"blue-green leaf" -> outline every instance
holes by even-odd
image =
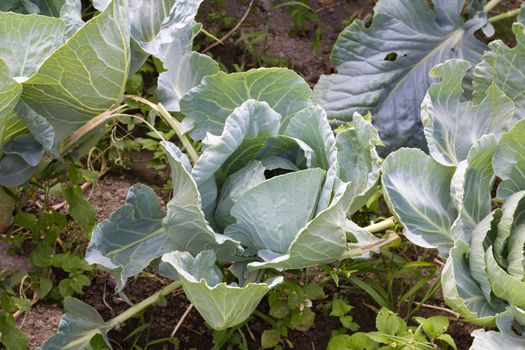
[[[191,132],[191,136],[196,139],[203,139],[208,132],[217,135],[221,135],[227,117],[238,107],[246,101],[250,99],[267,102],[270,107],[282,116],[281,131],[286,127],[290,118],[310,104],[310,100],[312,93],[307,83],[293,71],[280,68],[262,68],[240,73],[227,74],[222,72],[204,78],[201,84],[190,91],[182,100],[180,104],[182,113],[193,122],[194,127]]]
[[[46,118],[53,127],[55,132],[55,144],[61,142],[65,137],[95,116],[118,104],[123,95],[128,74],[129,60],[129,26],[124,0],[113,0],[106,10],[88,22],[79,30],[62,46],[55,50],[30,79],[24,82],[22,98],[35,112]]]
[[[51,56],[56,49],[64,43],[66,26],[62,20],[50,17],[38,15],[25,15],[7,12],[0,12],[0,31],[3,35],[0,39],[0,59],[4,61],[9,68],[11,76],[22,82],[35,74],[49,56]]]
[[[440,82],[432,85],[428,91],[422,105],[422,116],[425,129],[425,134],[432,157],[443,165],[452,166],[457,166],[459,162],[465,160],[472,145],[482,136],[486,134],[493,134],[499,137],[502,132],[509,130],[518,119],[513,101],[495,84],[490,85],[485,93],[485,97],[478,103],[470,101],[465,101],[464,91],[462,86],[465,75],[472,65],[468,62],[461,60],[450,60],[433,68],[430,74],[436,78],[441,78]]]
[[[171,240],[177,245],[177,250],[186,251],[194,255],[196,255],[204,250],[215,250],[218,260],[223,261],[232,260],[234,255],[238,252],[242,250],[236,242],[223,235],[215,233],[206,220],[203,212],[201,208],[201,198],[195,182],[182,163],[179,159],[181,152],[175,145],[169,142],[161,142],[164,148],[171,168],[171,177],[173,188],[173,197],[167,205],[167,214],[163,222],[164,227],[168,233]]]
[[[199,312],[209,326],[216,330],[220,330],[238,325],[245,321],[253,312],[266,293],[272,288],[282,282],[283,277],[277,277],[262,283],[249,283],[244,287],[240,287],[236,284],[228,284],[221,282],[222,277],[214,266],[215,256],[212,251],[204,251],[194,258],[189,253],[177,251],[163,256],[163,261],[170,263],[177,271],[187,297]]]
[[[353,127],[337,134],[336,141],[337,153],[340,170],[339,177],[345,182],[351,182],[350,190],[353,194],[353,199],[347,215],[351,215],[361,208],[368,200],[372,194],[379,179],[380,171],[380,159],[376,150],[376,145],[382,145],[377,131],[370,122],[366,120],[359,114],[354,114]]]
[[[152,189],[147,186],[139,184],[131,187],[128,193],[125,205],[119,209],[108,218],[96,226],[92,234],[92,238],[87,250],[86,259],[90,264],[98,264],[113,271],[119,276],[117,290],[123,289],[128,278],[136,275],[149,265],[151,261],[176,248],[175,244],[168,238],[168,234],[161,225],[165,214],[161,209],[157,196]]]
[[[110,329],[95,309],[91,306],[77,299],[70,297],[65,297],[64,302],[65,313],[61,318],[57,334],[45,341],[37,350],[83,350],[89,347],[91,340],[95,335],[100,334],[109,348],[113,349],[106,334]]]
[[[451,234],[454,240],[460,238],[467,242],[471,240],[471,233],[475,226],[484,218],[488,215],[491,210],[491,191],[495,178],[492,162],[497,142],[495,135],[484,135],[473,145],[468,154],[467,159],[460,163],[453,177],[451,187],[451,192],[457,209],[459,214],[451,229]]]
[[[328,207],[332,198],[333,188],[336,176],[338,175],[339,169],[335,139],[327,119],[326,112],[319,105],[311,105],[300,111],[291,119],[286,129],[285,134],[304,142],[315,152],[315,162],[309,166],[321,168],[326,171],[326,176],[322,191],[318,202],[317,213]]]
[[[405,145],[426,148],[423,135],[420,114],[420,106],[432,80],[427,76],[430,69],[439,63],[451,58],[462,58],[474,63],[480,62],[485,45],[474,37],[474,33],[486,23],[486,19],[475,18],[465,22],[461,16],[464,1],[433,1],[434,12],[426,0],[380,0],[375,7],[372,23],[368,28],[363,21],[355,21],[342,31],[331,54],[331,61],[339,73],[321,77],[315,88],[315,100],[327,110],[329,116],[342,121],[350,121],[355,112],[363,113],[372,112],[374,119],[374,125],[380,129],[381,140],[388,146],[387,151],[391,151]]]
[[[253,100],[248,100],[234,110],[227,119],[221,136],[216,137],[205,140],[205,150],[193,168],[192,175],[199,189],[202,202],[202,207],[207,217],[211,218],[215,209],[218,190],[226,180],[229,175],[239,170],[255,159],[257,153],[263,146],[268,138],[276,136],[280,128],[281,116],[271,109],[267,103]]]
[[[383,177],[382,181],[386,199],[393,213],[398,217],[405,227],[404,232],[408,239],[420,246],[428,248],[438,248],[440,256],[447,256],[449,250],[453,244],[453,239],[450,232],[451,227],[457,215],[450,194],[450,188],[453,169],[443,166],[421,151],[416,149],[400,149],[387,157],[382,166]]]
[[[525,133],[525,120],[519,122],[508,132],[502,135],[497,147],[495,155],[493,159],[493,163],[496,174],[502,180],[497,189],[497,196],[500,198],[506,198],[517,192],[525,189],[525,154],[522,150],[525,146],[525,141],[523,137]]]
[[[454,247],[451,250],[441,276],[442,289],[444,299],[448,306],[457,311],[467,320],[474,323],[482,325],[493,325],[495,321],[495,316],[504,310],[504,308],[495,309],[489,304],[476,280],[472,277],[467,256],[469,252],[469,246],[461,240],[457,240]]]
[[[350,184],[342,183],[337,179],[334,188],[334,197],[329,207],[320,213],[297,233],[286,254],[269,254],[266,256],[261,256],[266,262],[253,262],[248,265],[248,269],[261,269],[265,268],[288,269],[296,269],[334,262],[341,258],[347,248],[346,237],[346,212],[351,201]]]
[[[231,224],[235,223],[235,219],[231,216],[230,212],[235,203],[241,198],[243,194],[258,184],[266,180],[264,173],[266,169],[260,161],[252,161],[243,168],[229,176],[222,186],[218,199],[214,217],[216,222],[219,227],[224,228]]]
[[[236,202],[231,211],[231,214],[238,222],[229,226],[225,229],[225,234],[239,241],[254,251],[266,250],[283,254],[287,252],[291,243],[295,238],[297,234],[314,216],[325,172],[321,169],[308,169],[275,177],[259,184],[248,191]]]

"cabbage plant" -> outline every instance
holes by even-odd
[[[525,33],[523,13],[513,27],[518,45],[511,49],[500,41],[491,43],[481,62],[473,70],[473,89],[471,97],[463,91],[463,81],[471,68],[470,63],[459,60],[448,61],[434,68],[430,74],[442,80],[430,87],[422,105],[422,119],[430,156],[417,149],[400,149],[387,157],[382,165],[384,193],[391,209],[403,224],[405,235],[414,243],[425,248],[438,248],[440,256],[447,259],[441,278],[445,302],[469,321],[486,326],[497,324],[501,332],[476,331],[473,349],[523,348],[525,343],[523,309],[525,305],[525,237],[523,228],[525,185],[523,153],[525,126],[522,93],[525,89],[524,81],[517,76],[523,72]]]
[[[158,296],[180,287],[211,328],[219,330],[240,325],[247,319],[267,292],[283,280],[283,271],[326,264],[345,259],[365,257],[393,238],[379,239],[346,218],[359,209],[375,191],[379,175],[379,158],[375,147],[380,143],[377,132],[366,118],[356,114],[350,126],[336,136],[332,132],[325,111],[311,100],[312,93],[307,83],[294,72],[286,69],[268,68],[233,74],[218,73],[204,78],[201,84],[189,91],[181,100],[181,110],[187,119],[183,124],[191,126],[190,135],[202,140],[203,150],[194,165],[176,145],[168,141],[162,142],[170,165],[173,194],[164,211],[152,189],[144,185],[135,185],[130,189],[125,205],[96,227],[86,254],[87,261],[110,271],[117,279],[117,292],[122,292],[127,280],[150,266],[166,277],[176,280],[170,286],[112,320],[102,321],[92,308],[75,299],[68,299],[65,304],[66,311],[57,334],[42,345],[42,349],[70,346],[74,349],[82,349],[96,333],[105,335],[107,331],[156,300]],[[93,314],[88,327],[81,327],[80,309],[86,309],[85,315]],[[83,334],[83,342],[75,342],[79,334]]]

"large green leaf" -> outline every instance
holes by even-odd
[[[476,280],[485,298],[490,305],[495,308],[499,308],[504,307],[501,300],[497,300],[492,292],[489,276],[487,269],[487,262],[485,256],[485,252],[493,243],[493,238],[497,233],[497,224],[501,216],[501,212],[498,210],[492,212],[483,219],[471,232],[470,248],[469,252],[468,261],[472,278]]]
[[[491,191],[495,178],[494,171],[492,165],[492,160],[496,148],[497,140],[494,135],[485,135],[478,140],[471,148],[466,159],[460,163],[453,177],[451,187],[451,193],[455,201],[455,205],[459,214],[451,229],[451,234],[454,240],[460,238],[467,242],[471,240],[471,233],[475,226],[484,218],[488,215],[491,210]]]
[[[8,187],[13,187],[21,185],[30,179],[34,173],[43,156],[44,152],[42,145],[30,134],[24,134],[12,139],[5,144],[4,149],[4,156],[0,161],[0,185]]]
[[[476,280],[472,277],[468,260],[469,246],[461,240],[457,240],[454,246],[451,250],[441,276],[442,289],[444,299],[448,306],[457,311],[467,320],[476,324],[485,325],[493,325],[495,321],[495,316],[504,310],[505,308],[495,309],[489,304]]]
[[[260,102],[253,100],[246,100],[241,106],[237,107],[227,119],[221,136],[207,140],[205,144],[205,150],[193,168],[192,175],[199,189],[203,210],[210,219],[215,209],[218,190],[226,180],[229,175],[239,170],[255,159],[257,153],[271,136],[276,136],[280,129],[281,116],[270,108],[266,102]]]
[[[200,27],[194,20],[202,0],[188,0],[184,1],[166,0],[128,0],[129,18],[131,26],[131,63],[130,74],[135,73],[144,63],[150,54],[154,55],[162,61],[167,71],[160,74],[158,91],[159,101],[165,105],[168,110],[178,111],[178,102],[184,93],[198,84],[204,75],[212,74],[218,72],[218,67],[211,58],[191,52],[192,45],[194,36],[198,33]],[[108,0],[94,0],[94,7],[100,10],[105,8],[109,2]]]
[[[421,151],[416,149],[400,149],[386,158],[382,166],[383,175],[382,180],[386,199],[392,211],[404,225],[404,234],[414,243],[420,246],[430,248],[438,248],[440,256],[447,256],[449,250],[454,243],[450,233],[450,229],[457,213],[450,195],[450,188],[453,169],[443,166]]]
[[[109,328],[95,309],[91,306],[77,299],[70,297],[65,297],[64,302],[65,313],[61,318],[57,334],[45,341],[37,350],[83,350],[89,347],[91,339],[96,335],[100,334],[109,348],[113,349],[107,335]]]
[[[321,168],[327,172],[323,189],[320,196],[317,211],[317,213],[327,208],[330,203],[335,179],[339,172],[339,168],[335,138],[328,122],[326,112],[319,105],[312,105],[298,112],[290,121],[286,129],[285,134],[304,142],[315,152],[315,162],[309,166]]]
[[[472,334],[474,340],[470,350],[499,350],[504,349],[521,350],[525,350],[525,334],[523,331],[523,326],[525,323],[525,315],[524,311],[518,308],[513,307],[508,309],[505,313],[499,316],[497,320],[497,325],[500,332],[480,330],[475,330]],[[517,333],[521,331],[521,335]]]
[[[525,147],[525,140],[522,135],[525,135],[525,120],[517,123],[512,130],[502,135],[497,147],[495,155],[493,159],[493,163],[496,174],[502,180],[498,187],[497,194],[498,198],[506,198],[517,192],[525,189],[525,152],[522,151]]]
[[[62,8],[65,2],[69,0],[6,0],[1,3],[6,3],[0,6],[0,11],[14,11],[22,13],[38,13],[47,16],[59,17]]]
[[[374,117],[374,125],[380,129],[381,138],[391,151],[404,145],[425,148],[420,115],[420,105],[432,81],[428,75],[430,69],[439,63],[451,58],[462,58],[474,63],[479,62],[485,46],[474,37],[473,33],[484,25],[485,20],[477,18],[465,22],[461,16],[464,0],[433,1],[434,13],[426,0],[382,0],[375,6],[372,24],[368,28],[363,21],[355,21],[341,32],[332,52],[331,60],[339,73],[321,77],[315,88],[315,100],[325,108],[330,116],[343,121],[350,121],[354,112],[366,113],[370,110]]]
[[[22,88],[20,84],[11,78],[8,66],[0,59],[0,157],[2,156],[4,144],[8,141],[7,129],[11,123],[12,115],[14,109],[20,98],[22,92]]]
[[[505,268],[508,266],[508,263],[506,254],[509,252],[508,247],[510,238],[515,232],[516,226],[520,225],[525,222],[525,191],[521,191],[515,193],[506,199],[501,207],[502,215],[498,225],[498,234],[495,238],[493,246],[493,254],[499,265]]]
[[[235,219],[231,216],[230,212],[235,203],[241,198],[243,194],[258,184],[266,180],[264,173],[266,169],[260,161],[252,161],[243,168],[229,176],[222,186],[218,199],[214,217],[216,222],[219,227],[224,228],[231,224],[235,223]]]
[[[241,73],[227,74],[222,72],[204,78],[202,84],[191,90],[180,102],[181,111],[195,125],[190,135],[196,139],[203,139],[207,132],[217,135],[221,135],[226,120],[233,110],[249,99],[267,102],[271,108],[282,116],[282,130],[286,127],[291,117],[309,105],[312,93],[307,83],[293,71],[280,68],[262,68]]]
[[[144,45],[149,52],[157,55],[162,61],[166,71],[159,74],[158,85],[156,93],[158,101],[164,105],[170,111],[180,111],[180,99],[192,88],[200,84],[204,76],[216,74],[219,70],[219,64],[208,56],[192,51],[194,37],[198,34],[200,27],[194,20],[195,15],[202,0],[191,0],[193,1],[177,2],[169,18],[167,18],[157,39],[148,45]]]
[[[231,215],[236,219],[237,223],[229,226],[225,229],[225,234],[241,242],[252,250],[258,251],[265,250],[281,254],[286,253],[297,234],[313,217],[315,213],[325,173],[322,169],[317,168],[299,171],[275,177],[257,185],[247,192],[236,202],[231,211]]]
[[[158,198],[152,189],[144,185],[139,184],[131,187],[128,194],[125,205],[119,209],[108,218],[95,227],[86,255],[86,260],[91,264],[98,264],[113,271],[119,277],[117,289],[122,290],[128,278],[136,275],[149,265],[152,260],[160,257],[165,253],[175,250],[177,246],[169,239],[168,234],[162,226],[162,220],[166,214],[161,210]]]
[[[337,179],[334,185],[334,197],[329,207],[320,213],[303,228],[297,233],[286,254],[260,254],[266,262],[255,262],[248,264],[248,269],[262,269],[266,268],[287,269],[298,269],[306,267],[317,266],[321,264],[331,263],[340,259],[347,248],[346,235],[346,212],[352,199],[350,189],[350,184],[341,182]]]
[[[471,67],[470,62],[459,60],[451,60],[432,68],[431,75],[436,78],[441,78],[440,82],[432,85],[428,91],[422,105],[422,116],[425,129],[425,134],[432,157],[443,165],[456,166],[465,159],[472,145],[484,134],[493,134],[498,136],[503,132],[509,130],[518,119],[513,101],[508,97],[494,84],[490,85],[486,91],[485,97],[478,103],[465,100],[462,84],[466,73]]]
[[[508,334],[504,334],[500,332],[494,331],[487,331],[480,329],[471,333],[474,339],[470,350],[499,350],[504,349],[521,350],[525,350],[525,341],[524,337],[509,337]]]
[[[164,105],[170,111],[180,111],[180,101],[187,92],[199,84],[205,76],[212,75],[219,71],[219,66],[217,62],[205,55],[194,52],[185,53],[181,55],[173,48],[175,44],[171,45],[164,61],[164,66],[167,71],[160,73],[158,80],[158,87],[156,92],[158,101]]]
[[[167,205],[167,214],[162,211],[155,193],[148,187],[144,185],[136,185],[131,188],[125,205],[95,228],[92,237],[85,259],[92,264],[98,264],[112,271],[118,278],[117,290],[122,290],[128,278],[137,274],[149,265],[153,259],[160,258],[163,254],[176,250],[187,251],[197,255],[201,250],[211,249],[216,250],[220,259],[225,260],[232,259],[238,248],[238,244],[221,235],[216,234],[208,224],[200,207],[200,197],[195,183],[180,159],[182,154],[176,146],[167,142],[163,144],[172,170],[173,198]]]
[[[148,0],[129,0],[129,4],[132,41],[132,61],[131,73],[135,72],[145,61],[150,53],[162,60],[165,68],[172,71],[168,78],[179,79],[185,78],[183,82],[179,83],[177,93],[185,93],[181,89],[190,87],[188,76],[197,81],[199,74],[217,72],[210,70],[217,68],[212,60],[206,56],[197,58],[190,54],[194,36],[198,33],[200,27],[194,20],[202,0],[189,0],[185,1],[165,0],[152,1]],[[175,66],[186,73],[182,75],[175,75]],[[166,83],[166,74],[161,74],[162,86]],[[203,64],[203,67],[195,67],[199,64]],[[189,53],[186,58],[182,53]],[[198,85],[199,81],[194,85]]]
[[[525,293],[523,292],[525,289],[525,283],[519,278],[517,278],[509,274],[502,268],[498,264],[495,258],[492,249],[487,249],[486,256],[487,270],[491,284],[493,293],[498,297],[509,303],[509,305],[525,308]]]
[[[177,250],[186,251],[194,255],[196,255],[204,250],[215,250],[218,260],[223,261],[231,260],[236,252],[240,249],[237,242],[231,240],[226,236],[215,233],[206,220],[203,212],[201,208],[201,199],[197,186],[188,171],[180,160],[182,153],[175,145],[169,142],[163,142],[162,144],[166,152],[171,169],[171,177],[173,189],[173,197],[167,205],[167,214],[163,222],[164,227],[168,233],[171,239],[177,246]]]
[[[484,93],[493,84],[497,85],[505,94],[513,100],[517,107],[521,116],[525,111],[525,82],[523,78],[523,73],[525,70],[525,24],[517,22],[513,25],[512,29],[515,35],[517,43],[515,47],[511,48],[500,40],[495,40],[488,45],[490,49],[485,52],[482,62],[475,68],[473,81],[474,93],[473,97],[477,101],[484,99]]]
[[[55,144],[61,142],[65,137],[95,116],[105,111],[118,103],[123,95],[128,74],[129,60],[129,25],[127,19],[127,13],[124,0],[113,0],[104,12],[87,23],[49,57],[39,69],[37,73],[23,84],[24,88],[22,98],[35,112],[46,118],[55,130]]]
[[[351,215],[361,208],[367,201],[373,192],[379,179],[380,171],[380,159],[376,150],[376,145],[382,145],[378,133],[371,123],[358,114],[355,114],[352,122],[353,126],[342,132],[337,134],[336,141],[337,153],[340,170],[339,177],[345,182],[351,182],[350,190],[353,194],[353,199],[347,215]]]
[[[216,330],[220,330],[238,325],[245,321],[253,312],[266,293],[272,288],[282,282],[283,277],[277,277],[262,283],[249,283],[244,287],[240,287],[236,284],[221,283],[222,277],[219,270],[215,268],[215,254],[211,251],[204,251],[194,258],[189,253],[177,251],[163,256],[162,260],[171,264],[177,271],[187,297],[199,312],[209,326]]]
[[[18,81],[23,81],[34,75],[44,62],[58,47],[64,43],[66,25],[61,19],[38,15],[25,15],[13,13],[0,12],[0,31],[2,35],[0,39],[0,57],[8,66],[12,77],[16,77]]]

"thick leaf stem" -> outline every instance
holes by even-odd
[[[175,132],[182,144],[192,163],[195,164],[199,157],[193,146],[187,137],[183,132],[182,126],[179,121],[174,118],[166,109],[162,104],[158,104],[158,110],[161,116]]]
[[[514,17],[518,15],[521,9],[519,8],[517,9],[511,10],[507,12],[500,14],[490,18],[489,21],[491,23],[497,22],[498,21],[503,20]]]
[[[125,311],[123,313],[106,322],[109,329],[113,328],[126,321],[142,311],[155,303],[163,296],[166,296],[181,287],[181,281],[175,281],[170,284],[149,297],[136,304]]]
[[[74,132],[60,144],[59,149],[60,154],[63,155],[66,153],[74,146],[87,134],[91,131],[97,128],[105,123],[110,119],[118,112],[122,110],[127,107],[125,104],[114,109],[106,111],[93,118],[88,122]]]
[[[151,102],[144,98],[138,96],[130,95],[125,95],[125,97],[144,104],[148,106],[159,113],[162,118],[175,132],[177,136],[181,142],[192,163],[195,164],[199,157],[195,149],[185,134],[184,135],[183,129],[179,121],[174,118],[166,109],[162,104],[156,104]]]
[[[395,224],[396,223],[394,217],[390,217],[390,218],[384,220],[378,223],[377,223],[364,227],[364,229],[371,233],[375,233],[380,232],[387,229],[392,228]]]
[[[502,0],[491,0],[484,6],[483,11],[487,13],[490,11],[499,4]]]
[[[378,249],[392,243],[400,238],[396,233],[390,233],[387,237],[369,245],[367,245],[360,247],[352,248],[346,251],[339,260],[344,260],[350,258],[354,258],[358,256],[361,256],[370,252]]]

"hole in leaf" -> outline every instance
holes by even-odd
[[[385,56],[384,60],[387,61],[393,62],[397,60],[398,54],[396,52],[392,52],[390,53],[389,53]]]
[[[268,179],[282,175],[292,172],[293,171],[277,168],[279,169],[270,170],[266,170],[264,173],[265,178]]]

